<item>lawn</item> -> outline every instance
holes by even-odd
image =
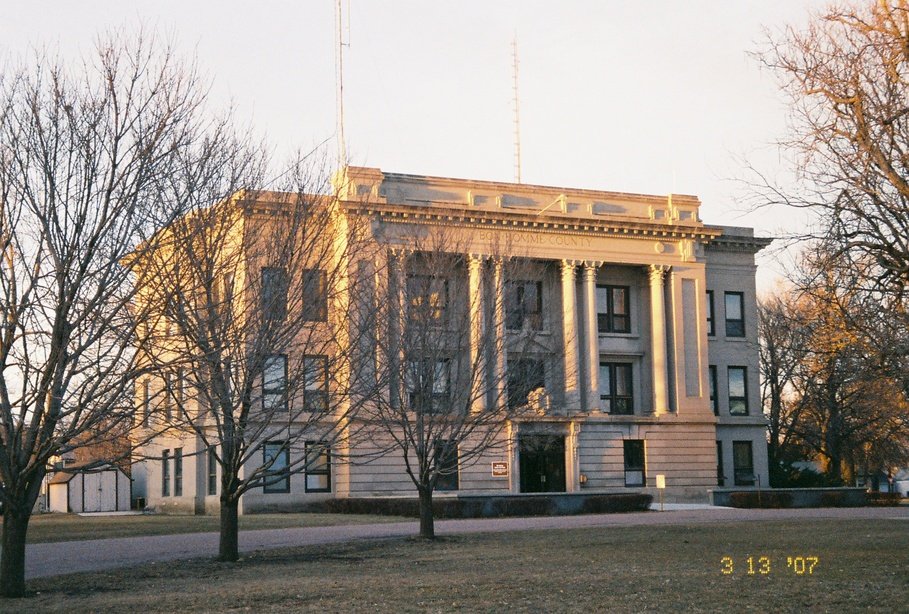
[[[219,531],[219,516],[136,515],[120,516],[80,516],[73,514],[44,514],[33,516],[30,522],[27,537],[28,543],[37,543],[148,535],[159,535],[180,533],[215,532]],[[240,530],[328,526],[333,525],[393,522],[405,520],[399,517],[364,515],[297,513],[293,514],[266,514],[244,515],[239,518]]]
[[[579,611],[817,611],[846,612],[858,610],[889,612],[902,610],[909,599],[909,526],[905,519],[876,521],[846,520],[787,521],[685,526],[621,527],[486,534],[442,538],[433,543],[411,538],[269,551],[253,555],[232,566],[203,559],[145,566],[121,571],[31,580],[28,588],[38,593],[24,601],[0,602],[0,609],[40,612],[83,611],[244,611],[267,612],[302,611],[356,612],[457,611]],[[733,572],[724,576],[724,557],[732,557]]]

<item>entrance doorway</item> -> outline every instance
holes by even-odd
[[[524,493],[547,492],[566,492],[565,451],[565,437],[560,435],[528,434],[519,436],[519,454],[520,492]]]

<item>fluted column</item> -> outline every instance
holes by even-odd
[[[495,258],[493,262],[493,303],[492,307],[493,315],[494,337],[492,346],[493,356],[495,402],[497,410],[504,411],[507,407],[507,370],[505,315],[505,296],[504,263],[501,258]]]
[[[580,405],[579,368],[578,350],[576,288],[575,278],[576,262],[569,260],[561,260],[562,331],[563,335],[565,409],[578,409]]]
[[[469,373],[471,385],[471,409],[475,412],[483,412],[486,407],[486,363],[483,352],[483,318],[485,302],[484,298],[483,275],[483,258],[476,255],[469,255],[467,263],[468,272],[469,346]]]
[[[668,412],[668,386],[666,340],[666,327],[663,282],[668,267],[661,265],[649,265],[651,316],[651,345],[653,392],[653,411],[655,415],[660,415]]]
[[[599,342],[596,300],[596,281],[600,263],[596,262],[585,262],[583,269],[583,307],[585,322],[585,330],[586,334],[584,348],[584,357],[589,374],[587,411],[593,411],[600,409],[599,386]]]

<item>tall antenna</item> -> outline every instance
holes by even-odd
[[[517,36],[515,32],[512,43],[513,59],[513,100],[514,116],[513,120],[514,138],[514,178],[516,183],[521,183],[521,159],[519,102],[518,89],[518,65]]]
[[[344,45],[342,31],[342,9],[341,0],[337,0],[336,7],[336,34],[337,38],[336,57],[336,85],[337,125],[338,164],[340,169],[347,167],[347,158],[344,131],[343,83],[343,47]]]

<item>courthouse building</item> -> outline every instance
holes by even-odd
[[[480,309],[488,314],[490,302],[504,305],[501,315],[491,314],[490,325],[510,337],[529,327],[535,331],[533,361],[524,360],[546,401],[538,411],[509,423],[503,434],[509,442],[458,468],[457,479],[445,481],[460,494],[500,494],[534,492],[596,493],[654,490],[659,475],[664,477],[668,498],[704,501],[710,488],[767,486],[766,426],[759,395],[754,255],[769,243],[750,229],[708,225],[700,218],[700,201],[691,195],[648,195],[387,173],[378,169],[349,167],[335,179],[344,215],[369,218],[372,239],[388,259],[388,284],[405,279],[409,241],[420,232],[451,232],[465,252],[462,265],[447,274],[464,279],[466,288],[483,288]],[[244,494],[243,511],[287,508],[327,497],[416,495],[397,452],[365,464],[336,462],[330,450],[306,473],[290,476],[280,490],[259,487]],[[136,491],[157,509],[208,510],[217,499],[216,470],[194,439],[163,439],[145,446],[154,458],[136,468]],[[508,279],[500,256],[504,245],[509,257],[532,263],[517,279]],[[180,496],[169,481],[177,479],[174,452],[180,450]],[[509,364],[506,355],[491,359],[489,366]]]

